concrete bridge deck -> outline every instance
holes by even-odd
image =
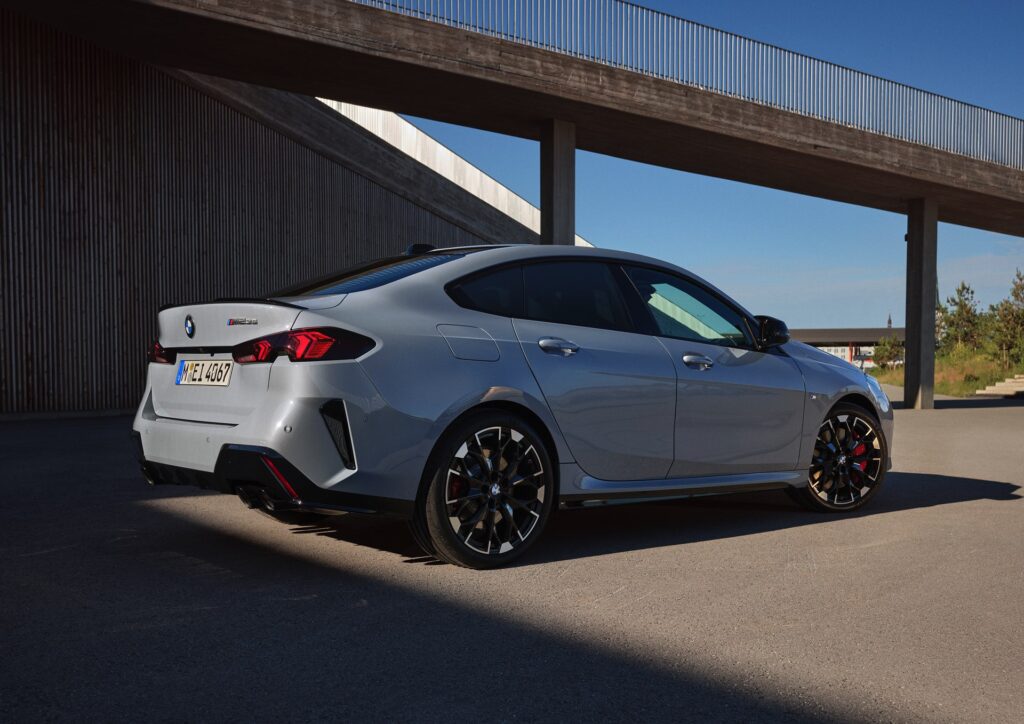
[[[1024,171],[750,102],[742,99],[343,0],[96,0],[87,4],[68,0],[3,0],[28,13],[147,61],[538,140],[550,118],[573,123],[576,148],[638,161],[905,214],[910,199],[935,199],[938,220],[1024,236]]]

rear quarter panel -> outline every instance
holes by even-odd
[[[414,495],[431,451],[443,432],[459,415],[481,404],[497,402],[510,403],[528,409],[542,421],[553,440],[559,462],[573,461],[529,370],[510,319],[459,308],[441,288],[418,284],[397,284],[351,295],[335,309],[301,312],[295,326],[337,325],[377,339],[378,346],[358,362],[378,394],[373,405],[359,399],[347,399],[354,445],[359,462],[359,474],[346,481],[346,491],[406,498]],[[497,359],[459,359],[437,328],[443,325],[473,326],[495,341]]]

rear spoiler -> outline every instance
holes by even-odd
[[[159,308],[158,312],[180,307],[198,306],[203,304],[224,303],[245,303],[264,304],[301,309],[307,309],[301,305],[270,298],[223,297],[202,302],[186,303],[173,303],[164,305]]]

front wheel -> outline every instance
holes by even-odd
[[[539,537],[550,514],[554,497],[554,478],[550,456],[540,436],[528,422],[510,413],[485,411],[468,417],[447,433],[433,458],[428,487],[419,511],[432,553],[453,564],[478,569],[497,567],[508,563],[523,554]]]
[[[832,410],[820,426],[814,449],[806,488],[792,489],[791,494],[798,502],[813,510],[825,512],[843,512],[858,509],[877,493],[884,480],[888,455],[886,443],[876,416],[857,406],[841,403]]]

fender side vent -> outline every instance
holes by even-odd
[[[346,468],[355,470],[355,460],[345,404],[342,400],[331,400],[323,405],[320,410],[330,434],[336,446],[340,456]]]

